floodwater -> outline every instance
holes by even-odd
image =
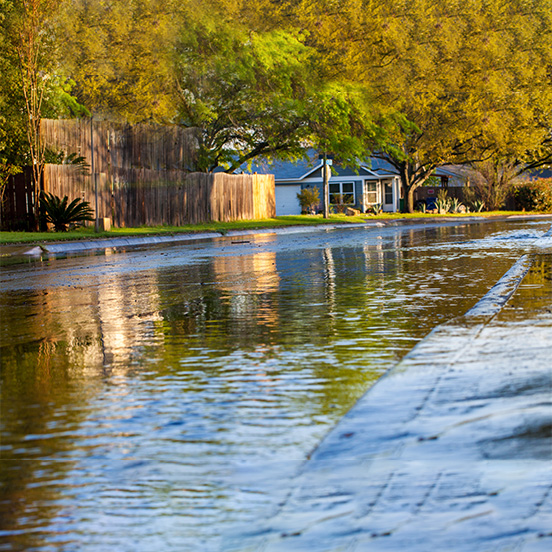
[[[50,259],[0,267],[1,402],[0,407],[0,551],[148,551],[228,550],[257,524],[275,514],[290,492],[291,479],[316,445],[358,398],[435,326],[469,310],[508,269],[530,243],[550,228],[547,219],[390,227],[251,237],[66,258]]]

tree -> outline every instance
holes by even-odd
[[[312,147],[334,154],[343,164],[357,164],[368,157],[370,147],[386,136],[383,128],[374,123],[373,107],[368,88],[335,72],[325,52],[321,51],[309,32],[301,30],[300,22],[287,18],[286,6],[266,2],[262,10],[252,10],[248,2],[236,3],[232,9],[223,1],[209,3],[209,17],[196,17],[183,28],[179,47],[178,70],[180,124],[199,129],[199,171],[211,171],[221,167],[230,172],[258,156],[293,160],[304,155],[307,148]]]
[[[0,0],[0,206],[4,198],[5,187],[11,175],[17,174],[25,163],[25,143],[26,139],[25,122],[23,115],[23,97],[18,86],[17,63],[7,31],[9,17],[12,5],[5,0]]]
[[[376,154],[389,162],[398,170],[409,210],[413,210],[413,193],[440,165],[488,159],[495,155],[501,158],[521,158],[533,155],[550,138],[552,97],[551,74],[551,0],[439,0],[302,0],[295,2],[290,0],[283,9],[300,28],[309,30],[308,44],[313,45],[342,78],[371,90],[372,112],[387,133]]]
[[[386,134],[374,122],[373,104],[366,87],[335,72],[330,58],[301,26],[301,22],[289,17],[288,6],[267,0],[252,3],[244,0],[136,0],[130,3],[100,2],[96,0],[76,0],[65,4],[62,17],[66,47],[61,60],[76,83],[76,97],[99,116],[116,117],[132,122],[149,119],[197,128],[199,156],[195,170],[210,171],[221,168],[232,171],[259,155],[293,160],[303,155],[308,147],[314,146],[336,155],[340,161],[355,164],[366,158],[371,144]]]
[[[57,0],[15,0],[12,4],[12,16],[9,22],[11,26],[9,34],[17,59],[17,65],[19,72],[18,79],[23,96],[26,116],[26,129],[29,151],[33,172],[33,185],[35,199],[39,196],[41,177],[43,171],[45,150],[40,138],[40,124],[44,99],[48,80],[50,76],[48,69],[51,64],[50,60],[53,36],[49,31],[49,19],[52,15],[57,4]],[[35,219],[38,224],[38,200],[35,204]]]
[[[552,124],[550,108],[552,104],[550,72],[552,53],[550,46],[552,10],[550,0],[496,0],[485,2],[460,3],[453,0],[436,3],[422,0],[411,3],[408,11],[400,12],[401,2],[391,2],[388,28],[382,30],[376,50],[366,61],[389,58],[389,63],[374,67],[375,85],[380,99],[400,110],[413,125],[401,129],[392,141],[400,148],[389,151],[383,150],[378,154],[399,170],[409,212],[413,210],[413,192],[442,164],[485,160],[495,156],[501,159],[520,157],[540,146]]]
[[[500,160],[496,157],[489,160],[473,163],[469,175],[470,186],[466,190],[466,200],[476,199],[484,203],[486,209],[491,211],[501,209],[504,205],[515,184],[520,182],[519,171],[514,162],[506,160]]]
[[[179,28],[183,23],[181,3],[174,0],[135,0],[127,2],[89,0],[75,0],[63,4],[59,20],[60,32],[65,46],[61,53],[61,60],[66,71],[76,83],[74,93],[79,102],[84,105],[97,116],[133,122],[152,121],[163,123],[172,123],[176,112],[176,91],[173,67],[173,56]],[[189,4],[191,0],[184,0],[183,5]]]
[[[308,133],[305,101],[309,84],[306,80],[305,68],[310,64],[310,52],[302,44],[299,37],[279,31],[262,34],[241,32],[231,24],[210,28],[201,22],[184,30],[180,45],[180,57],[178,63],[179,111],[178,124],[199,129],[199,153],[197,170],[209,172],[221,166],[230,172],[258,155],[278,154],[292,158],[301,153],[301,141]]]
[[[0,83],[0,101],[6,108],[1,117],[0,138],[0,168],[3,180],[18,171],[22,165],[31,165],[35,203],[35,223],[38,223],[38,200],[45,157],[45,147],[40,138],[40,126],[42,117],[79,112],[81,107],[70,94],[72,83],[63,76],[58,65],[55,17],[60,0],[0,0],[3,12],[0,22],[0,40],[7,48],[0,57],[2,76]],[[22,138],[23,133],[26,139],[24,144]]]

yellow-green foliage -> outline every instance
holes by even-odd
[[[351,164],[374,148],[400,171],[406,201],[411,202],[413,189],[425,182],[440,164],[495,158],[534,162],[551,156],[552,90],[549,69],[552,65],[552,0],[255,0],[70,0],[28,0],[27,4],[46,8],[34,29],[44,48],[34,60],[35,83],[45,90],[40,116],[55,117],[85,105],[94,115],[134,122],[148,120],[201,128],[199,170],[210,170],[221,166],[231,169],[260,155],[297,159],[306,147],[318,147]],[[22,87],[12,80],[17,61],[4,46],[23,28],[15,18],[23,0],[0,0],[0,113],[7,114],[6,101],[22,114]]]
[[[319,191],[318,187],[308,187],[301,190],[301,192],[297,193],[297,198],[301,207],[303,212],[315,212],[319,205],[320,201]]]
[[[524,182],[515,186],[514,196],[519,208],[525,210],[552,213],[552,179],[541,178],[540,179]]]

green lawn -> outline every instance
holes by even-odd
[[[310,215],[282,216],[271,219],[231,222],[215,222],[177,227],[173,226],[142,227],[134,228],[115,228],[108,232],[95,233],[92,227],[82,228],[63,233],[49,232],[0,232],[0,244],[39,243],[50,241],[68,241],[129,236],[141,236],[167,234],[207,232],[215,232],[224,233],[230,230],[271,228],[277,228],[289,226],[331,224],[339,223],[346,224],[379,220],[441,218],[446,217],[487,216],[497,216],[520,215],[520,212],[499,211],[495,212],[438,215],[417,213],[411,214],[391,213],[374,216],[364,214],[359,216],[349,217],[342,215],[330,215],[330,219],[325,219],[320,215]]]

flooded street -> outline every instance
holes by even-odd
[[[436,326],[468,311],[511,266],[525,246],[550,228],[550,219],[513,219],[500,221],[405,225],[392,227],[247,237],[54,259],[0,266],[0,323],[1,362],[0,453],[0,551],[154,551],[221,550],[273,514],[290,493],[290,480],[320,441],[376,380]]]

